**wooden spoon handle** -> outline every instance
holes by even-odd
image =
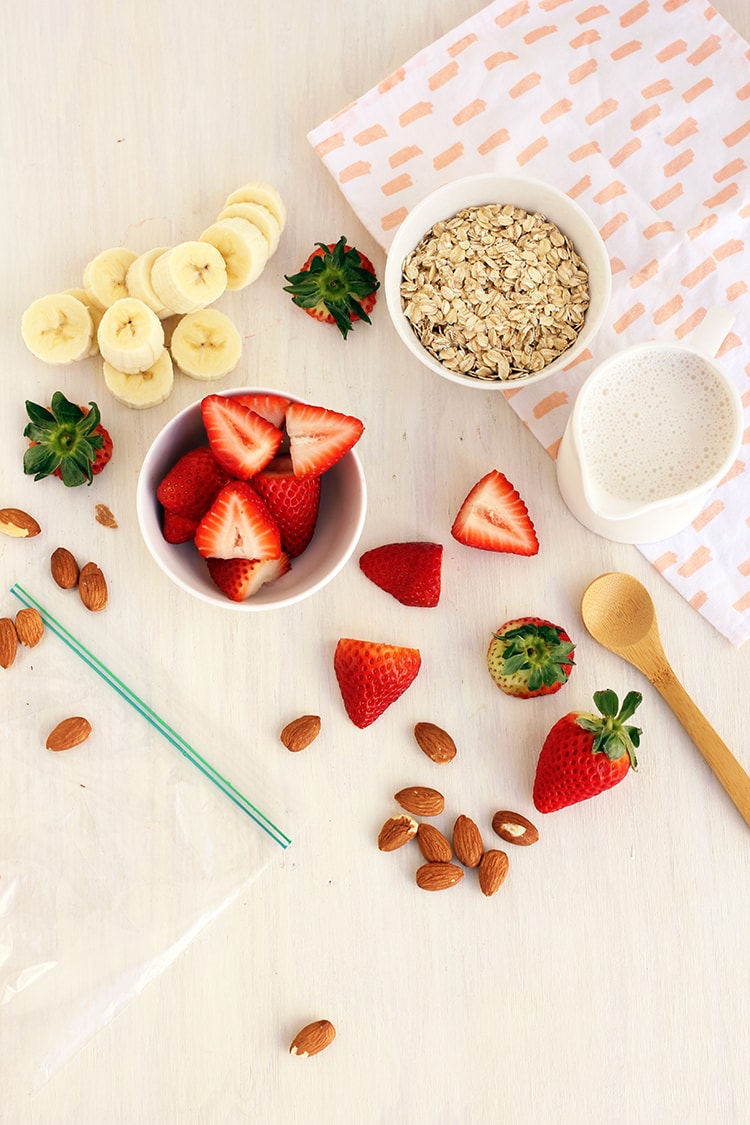
[[[697,747],[746,822],[750,827],[750,777],[687,693],[678,679],[669,669],[671,674],[652,681]]]

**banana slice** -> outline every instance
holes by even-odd
[[[183,373],[195,379],[208,381],[222,378],[236,367],[242,352],[242,341],[237,328],[225,314],[215,309],[208,309],[183,316],[173,331],[171,341],[172,360]]]
[[[281,230],[280,224],[268,208],[258,203],[237,203],[226,206],[218,216],[218,221],[230,218],[242,218],[257,226],[265,238],[268,245],[268,258],[274,254],[278,246]]]
[[[72,295],[63,292],[42,297],[34,301],[23,313],[21,323],[22,338],[30,352],[47,363],[58,365],[74,362],[83,358],[89,354],[93,337],[93,321],[87,305]]]
[[[170,249],[170,247],[159,247],[150,250],[138,256],[128,268],[125,281],[128,295],[144,302],[161,320],[172,313],[160,300],[151,282],[151,273],[155,260]]]
[[[267,208],[276,219],[282,231],[286,223],[286,209],[278,190],[270,184],[263,181],[251,181],[234,191],[226,198],[225,207],[238,203],[257,203]]]
[[[204,241],[186,241],[177,245],[157,258],[151,270],[151,283],[161,303],[171,313],[191,313],[205,308],[219,298],[227,288],[227,272],[224,260],[217,248]]]
[[[153,365],[144,371],[132,374],[121,371],[114,367],[107,361],[103,361],[103,373],[105,383],[112,396],[124,405],[133,409],[146,409],[160,404],[171,394],[174,384],[174,373],[172,361],[168,351],[164,349]]]
[[[227,289],[234,290],[243,288],[256,280],[264,268],[268,258],[268,244],[260,230],[246,219],[238,218],[230,218],[215,223],[205,230],[200,237],[201,241],[212,245],[219,251],[226,265],[227,281]]]
[[[151,368],[164,349],[164,332],[161,322],[155,313],[143,302],[136,298],[126,297],[118,300],[104,312],[98,328],[97,338],[101,355],[111,366],[128,374],[143,372]]]
[[[103,311],[119,299],[128,296],[126,277],[128,269],[138,255],[128,248],[117,247],[104,250],[94,257],[85,268],[83,276],[83,284],[89,303],[95,305]]]
[[[98,326],[104,311],[90,303],[85,291],[83,288],[72,288],[64,291],[66,293],[74,297],[87,307],[91,316],[93,325],[92,340],[88,356],[95,356],[99,354],[99,350],[97,337]]]

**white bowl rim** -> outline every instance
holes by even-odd
[[[192,415],[200,412],[200,404],[204,396],[189,404],[172,417],[154,438],[145,455],[140,469],[136,487],[136,514],[141,535],[150,555],[164,574],[177,586],[192,596],[207,604],[241,612],[260,612],[283,608],[303,601],[327,585],[343,568],[354,553],[364,528],[367,510],[367,488],[361,461],[355,449],[351,449],[337,464],[341,465],[345,460],[354,471],[354,477],[360,496],[358,512],[337,562],[309,587],[290,595],[271,599],[269,595],[277,583],[269,583],[253,596],[241,602],[230,600],[217,587],[215,593],[208,588],[204,591],[193,586],[167,565],[161,554],[162,549],[183,546],[190,548],[190,544],[174,545],[166,543],[157,522],[156,513],[159,506],[156,500],[152,469],[157,453],[166,438]],[[276,395],[298,402],[311,401],[279,387],[257,387],[253,386],[206,390],[206,394],[215,393],[230,397],[252,393]],[[151,513],[154,518],[148,521],[145,513]],[[328,472],[334,472],[338,465],[334,464]]]
[[[387,308],[397,333],[410,352],[425,366],[443,378],[460,385],[481,390],[514,391],[545,379],[564,369],[578,358],[599,330],[611,297],[612,277],[608,253],[601,235],[590,217],[577,201],[555,186],[538,178],[495,172],[481,172],[450,181],[432,190],[414,205],[397,228],[386,256],[383,286]],[[599,258],[601,276],[581,332],[569,349],[539,372],[512,380],[491,380],[449,371],[422,347],[401,309],[400,294],[401,267],[405,257],[434,222],[455,213],[463,207],[489,201],[485,193],[498,194],[517,187],[522,192],[542,193],[575,216]],[[443,200],[452,198],[458,194],[465,196],[453,209],[441,207]],[[575,245],[591,270],[594,263]],[[563,230],[565,223],[553,216],[551,220]],[[516,201],[506,197],[502,202],[514,202],[523,207],[522,199]],[[531,208],[545,212],[544,207]]]

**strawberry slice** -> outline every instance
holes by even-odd
[[[209,508],[219,491],[231,478],[228,472],[218,463],[209,446],[205,445],[188,451],[172,467],[158,485],[156,495],[165,510],[189,520],[199,520]]]
[[[364,430],[363,423],[355,417],[318,406],[291,401],[286,414],[286,425],[294,474],[298,476],[320,474],[336,463],[356,444]]]
[[[271,393],[251,393],[233,396],[235,401],[254,411],[279,429],[283,427],[286,413],[290,400],[282,395]]]
[[[262,586],[281,577],[291,569],[288,556],[283,553],[274,559],[216,558],[207,559],[208,572],[218,588],[231,600],[240,602],[255,594]]]
[[[493,469],[471,489],[458,512],[451,529],[452,536],[458,541],[468,546],[480,549],[531,556],[538,553],[539,542],[526,505],[515,488],[502,473]]]
[[[334,656],[334,669],[346,711],[353,724],[362,729],[370,725],[407,690],[418,674],[421,664],[420,652],[416,649],[343,637],[338,641]]]
[[[443,550],[442,545],[429,542],[411,542],[388,543],[367,551],[360,557],[359,564],[362,571],[374,583],[406,606],[433,607],[438,605],[441,589],[441,569]]]
[[[318,516],[321,487],[321,475],[295,476],[292,467],[291,456],[279,455],[263,470],[253,478],[252,485],[264,501],[271,515],[279,527],[282,550],[292,558],[298,557],[307,547],[313,536]]]
[[[234,477],[241,480],[247,480],[271,461],[278,450],[283,437],[282,431],[259,414],[233,399],[212,393],[201,400],[201,413],[211,449],[217,461]]]
[[[193,519],[178,515],[165,508],[163,515],[162,533],[165,541],[174,544],[178,544],[191,541],[201,519]]]
[[[234,481],[224,487],[198,525],[194,538],[195,545],[202,557],[223,558],[267,559],[280,557],[281,549],[279,530],[259,495],[247,482]]]

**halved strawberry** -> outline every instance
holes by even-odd
[[[242,394],[233,396],[235,402],[238,402],[257,413],[279,429],[283,427],[286,412],[290,400],[282,395],[273,393],[252,393]]]
[[[202,557],[260,559],[277,558],[281,553],[279,529],[262,500],[249,483],[235,480],[224,487],[200,522],[194,536],[195,545]]]
[[[458,512],[451,529],[451,534],[457,541],[474,548],[531,556],[538,553],[539,542],[526,505],[515,488],[500,471],[492,470],[471,489]]]
[[[335,244],[316,243],[317,248],[307,259],[297,274],[284,276],[289,284],[283,289],[292,295],[293,302],[310,316],[322,322],[335,324],[345,339],[356,320],[371,324],[369,315],[376,303],[376,293],[379,285],[372,262],[355,248],[351,247],[343,235]]]
[[[321,487],[321,475],[295,476],[292,467],[291,456],[278,454],[269,465],[252,479],[252,485],[262,498],[279,528],[282,548],[291,558],[297,557],[305,550],[312,538],[318,517]]]
[[[243,601],[254,594],[264,585],[279,578],[290,570],[289,557],[283,553],[274,559],[256,559],[234,558],[227,559],[211,558],[207,559],[208,572],[216,585],[231,601]]]
[[[442,545],[429,542],[402,542],[382,545],[365,552],[359,559],[360,568],[369,579],[403,604],[410,606],[433,607],[438,604],[441,590],[441,569],[443,550]]]
[[[222,487],[230,481],[230,474],[218,463],[209,446],[205,445],[193,449],[182,455],[160,482],[156,490],[157,499],[167,511],[189,520],[199,520],[208,509]]]
[[[162,527],[162,531],[165,541],[175,545],[192,541],[201,519],[193,519],[178,515],[164,508]]]
[[[290,442],[290,452],[294,474],[298,476],[322,473],[340,460],[358,441],[364,430],[364,424],[355,417],[322,407],[293,401],[286,411],[286,427]]]
[[[419,650],[390,644],[347,638],[338,640],[334,656],[334,669],[346,711],[353,724],[362,729],[370,725],[408,689],[420,670],[421,658]]]
[[[278,450],[283,437],[282,431],[257,413],[233,399],[217,394],[210,394],[201,400],[201,413],[211,449],[217,461],[236,479],[247,480],[270,462]]]

